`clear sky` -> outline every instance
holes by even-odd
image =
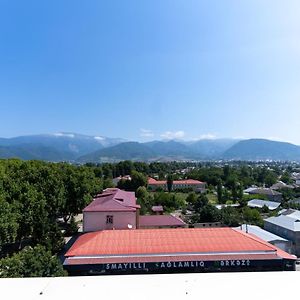
[[[7,137],[27,134],[52,133],[61,131],[124,138],[143,141],[170,137],[192,139],[207,137],[264,137],[300,143],[300,0],[209,0],[205,1],[197,0],[118,0],[45,0],[0,0],[0,136]]]

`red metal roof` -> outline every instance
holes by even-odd
[[[184,221],[179,218],[172,215],[142,215],[141,217],[140,215],[139,221],[140,227],[145,227],[164,226],[185,226],[186,224]]]
[[[203,182],[196,180],[190,179],[187,179],[183,180],[175,180],[173,181],[173,185],[179,185],[183,184],[190,185],[194,185],[203,184]],[[167,182],[166,180],[158,181],[152,178],[149,178],[148,180],[148,184],[151,185],[163,185],[167,184]]]
[[[128,192],[115,188],[111,188],[104,190],[102,194],[97,195],[89,205],[85,208],[84,208],[83,212],[112,211],[136,211],[137,208],[140,208],[140,206],[136,204],[136,198],[134,192]]]
[[[272,245],[244,232],[230,228],[211,228],[207,229],[197,228],[179,228],[175,229],[158,229],[120,230],[100,231],[81,235],[65,255],[66,257],[79,256],[110,256],[115,255],[128,257],[132,255],[138,255],[145,257],[155,254],[165,256],[165,255],[178,256],[201,255],[229,255],[234,254],[238,255],[271,254],[291,259],[295,257],[288,254]]]
[[[152,178],[148,178],[148,184],[153,185],[163,185],[167,183],[167,181],[163,180],[161,180],[159,181]]]

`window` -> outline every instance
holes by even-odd
[[[113,216],[111,215],[107,215],[106,218],[106,224],[113,224]]]

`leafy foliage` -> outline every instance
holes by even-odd
[[[62,266],[58,259],[54,256],[52,256],[51,252],[47,251],[45,247],[39,245],[33,248],[27,246],[20,252],[15,254],[11,257],[4,258],[0,260],[0,277],[53,277],[66,276],[66,272],[64,271]]]

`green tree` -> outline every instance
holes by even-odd
[[[218,203],[220,204],[224,203],[223,200],[224,200],[223,195],[223,190],[222,181],[220,180],[219,179],[217,187],[217,191]]]
[[[255,225],[263,227],[263,220],[258,210],[253,208],[245,207],[242,211],[244,222],[246,223]]]
[[[241,218],[237,208],[228,206],[230,207],[225,207],[221,209],[221,219],[223,224],[228,226],[231,227],[236,227],[240,225],[241,223]]]
[[[282,179],[280,180],[287,184],[291,184],[293,182],[291,177],[289,173],[286,171],[282,174],[282,175],[280,179]]]
[[[203,222],[219,222],[221,219],[221,214],[219,210],[214,206],[210,204],[208,204],[202,208],[200,212],[200,221]]]
[[[189,205],[194,206],[197,200],[197,196],[195,192],[190,192],[187,197],[186,200],[186,201]]]
[[[0,260],[0,277],[4,278],[7,277],[52,277],[65,276],[67,275],[57,257],[52,255],[50,251],[47,251],[45,247],[39,245],[33,248],[27,246],[20,252],[15,254],[11,257],[4,258]]]
[[[17,221],[18,220],[18,216],[13,206],[14,205],[11,205],[7,202],[0,196],[0,252],[2,247],[2,246],[6,244],[13,243],[16,241],[19,225]]]
[[[269,209],[265,204],[262,208],[262,212],[265,213],[269,213]]]
[[[78,229],[78,225],[76,221],[75,222],[75,218],[73,215],[70,220],[70,224],[69,222],[66,232],[67,237],[68,236],[71,236],[77,233],[79,228]]]
[[[131,176],[131,180],[130,184],[131,188],[132,191],[136,191],[138,188],[142,186],[146,187],[147,185],[147,177],[143,174],[139,172],[135,171],[132,171]]]
[[[167,187],[169,194],[172,190],[173,186],[173,177],[170,173],[167,177]]]
[[[194,205],[194,209],[196,213],[200,213],[203,208],[208,205],[209,201],[206,195],[202,194],[200,194],[200,195],[197,199]]]

